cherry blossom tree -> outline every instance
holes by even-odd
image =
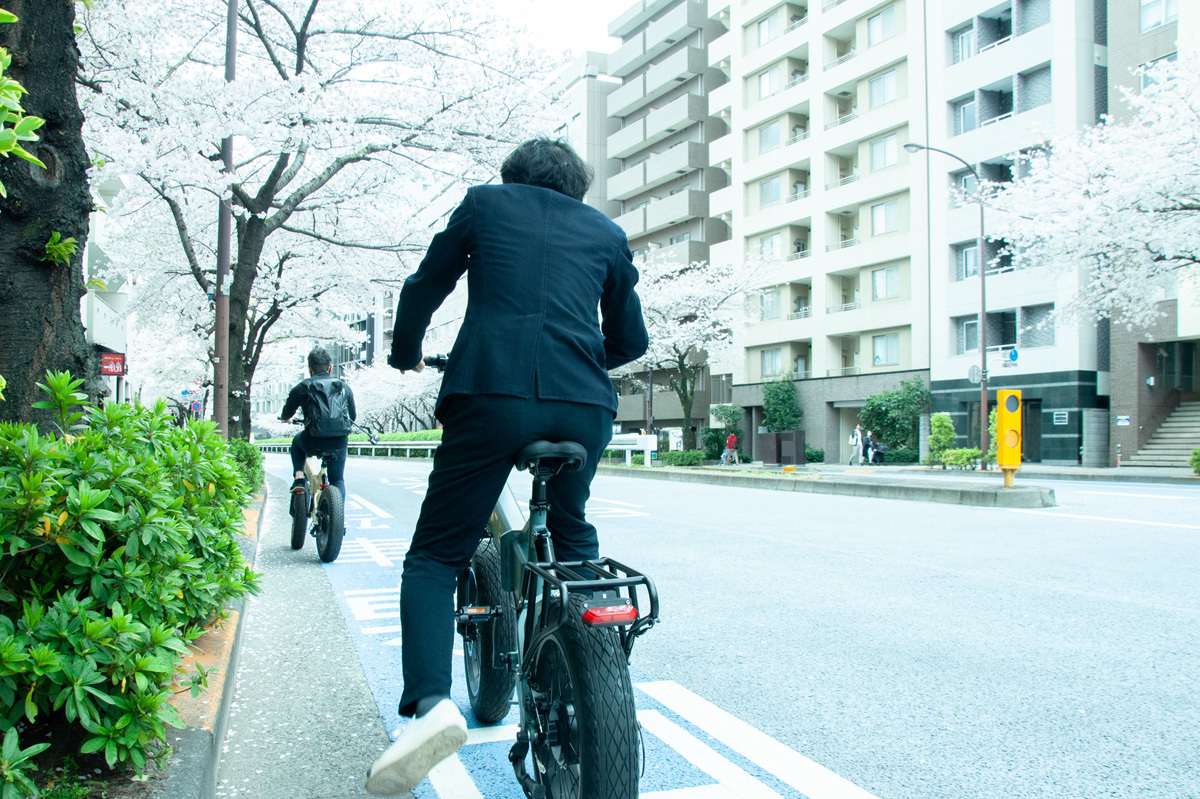
[[[141,274],[140,317],[184,315],[206,339],[211,332],[209,296],[214,290],[217,198],[232,195],[236,232],[230,282],[229,409],[231,434],[248,435],[250,394],[256,369],[271,341],[301,337],[334,341],[354,339],[344,320],[361,314],[375,289],[397,285],[413,268],[431,233],[420,215],[422,204],[447,184],[490,180],[503,153],[543,124],[538,87],[548,65],[540,54],[519,48],[520,37],[482,5],[461,0],[241,0],[237,81],[226,85],[223,74],[225,4],[169,0],[107,0],[88,14],[82,42],[89,143],[108,168],[138,177],[122,204],[128,241],[114,257],[114,268]],[[238,161],[232,180],[220,172],[219,143],[232,134]]]
[[[1063,311],[1067,316],[1115,316],[1130,326],[1145,326],[1155,320],[1165,287],[1177,280],[1197,280],[1200,272],[1200,61],[1191,58],[1153,66],[1145,74],[1149,87],[1140,94],[1127,93],[1125,100],[1136,115],[1128,122],[1113,122],[1055,138],[1018,162],[1017,179],[1011,186],[989,186],[989,227],[992,235],[1008,239],[1018,265],[1049,265],[1073,277],[1083,272],[1076,295]]]
[[[640,279],[637,287],[649,336],[649,349],[642,358],[614,373],[625,376],[633,376],[653,369],[656,377],[661,376],[680,401],[683,415],[684,450],[696,449],[696,436],[692,427],[696,391],[708,363],[719,358],[733,346],[734,323],[743,311],[743,298],[762,266],[759,262],[730,263],[677,262],[653,252],[639,265]]]

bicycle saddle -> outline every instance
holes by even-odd
[[[514,463],[519,470],[533,470],[544,460],[561,461],[561,466],[555,472],[564,471],[571,472],[581,470],[587,461],[587,450],[575,441],[553,442],[542,440],[530,443],[520,450],[514,458]]]

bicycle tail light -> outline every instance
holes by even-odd
[[[595,604],[589,603],[582,616],[583,621],[590,626],[600,627],[609,626],[617,626],[631,624],[638,619],[638,610],[627,600],[613,605],[609,599]]]

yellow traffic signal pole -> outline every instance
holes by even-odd
[[[997,463],[1003,472],[1005,487],[1013,487],[1015,471],[1020,468],[1022,451],[1022,407],[1020,390],[999,390],[997,394],[998,409],[997,414]]]

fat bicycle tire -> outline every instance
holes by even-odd
[[[291,495],[290,510],[292,517],[291,539],[290,543],[293,550],[300,550],[304,546],[309,518],[309,496],[306,490],[297,492],[293,491]]]
[[[488,536],[480,542],[472,559],[470,572],[466,575],[467,585],[465,599],[467,606],[482,606],[496,608],[498,615],[462,630],[467,692],[473,714],[483,724],[496,724],[508,715],[516,677],[503,656],[498,666],[496,654],[506,655],[517,650],[516,617],[512,597],[501,588],[501,559],[492,539]]]
[[[340,552],[344,535],[344,500],[341,492],[336,486],[328,485],[321,491],[317,511],[318,520],[315,529],[318,556],[322,562],[329,563],[335,561]]]
[[[546,788],[547,799],[635,799],[638,795],[639,764],[638,733],[632,688],[627,662],[618,634],[614,629],[590,627],[583,622],[584,599],[572,594],[565,623],[539,641],[529,669],[530,695],[544,697],[527,708],[527,717],[552,733],[532,744],[536,781]],[[552,599],[547,611],[552,624],[558,612],[558,599]]]

